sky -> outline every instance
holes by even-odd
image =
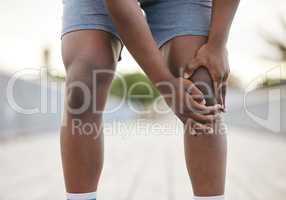
[[[34,68],[38,69],[42,64],[42,59],[41,54],[43,48],[47,47],[52,50],[51,60],[52,68],[62,74],[64,74],[64,68],[61,59],[60,46],[61,42],[60,37],[61,27],[62,5],[61,0],[27,0],[23,1],[15,0],[0,1],[0,22],[1,26],[0,37],[0,70],[6,72],[11,73],[28,68]],[[233,24],[228,44],[232,73],[244,81],[244,83],[248,83],[258,75],[263,73],[278,64],[273,62],[269,62],[262,59],[263,56],[278,58],[277,50],[267,45],[261,36],[261,32],[265,32],[277,38],[285,39],[286,32],[281,29],[278,18],[281,13],[286,11],[286,4],[285,0],[242,0]],[[126,49],[123,50],[123,60],[119,62],[118,69],[121,72],[131,72],[141,70]]]

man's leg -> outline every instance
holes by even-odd
[[[227,148],[226,137],[219,129],[214,129],[214,133],[210,135],[203,134],[199,135],[194,135],[190,132],[186,130],[185,137],[185,155],[187,167],[192,183],[193,191],[195,196],[208,197],[207,199],[222,199],[222,195],[224,194],[226,166],[226,156]],[[188,65],[198,49],[206,42],[206,37],[200,36],[180,36],[171,40],[162,47],[161,50],[167,62],[170,69],[175,76],[181,76],[180,72],[182,68]],[[212,82],[207,70],[201,68],[195,72],[191,79],[195,83],[202,82],[207,85],[213,90],[212,86]],[[214,97],[212,95],[207,100],[207,105],[212,105],[216,102]],[[206,95],[211,95],[205,91],[201,88]]]
[[[63,59],[67,76],[66,80],[65,107],[63,123],[61,130],[61,141],[62,159],[66,189],[68,193],[73,193],[69,199],[81,199],[81,193],[85,193],[87,199],[95,199],[90,197],[96,191],[103,164],[103,146],[102,123],[102,116],[113,75],[119,54],[121,46],[120,42],[109,34],[103,31],[95,30],[83,30],[69,33],[63,37],[62,46]]]

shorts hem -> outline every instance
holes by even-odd
[[[166,43],[175,38],[181,36],[185,36],[189,35],[196,36],[207,36],[209,35],[209,31],[197,31],[191,30],[193,31],[184,31],[176,33],[170,34],[169,36],[162,40],[159,40],[157,43],[158,48],[160,48],[166,44]]]
[[[90,25],[74,25],[64,29],[63,30],[61,34],[61,39],[67,34],[73,32],[83,30],[97,30],[104,31],[110,34],[114,37],[118,39],[120,41],[121,45],[121,49],[119,55],[118,61],[122,60],[121,55],[124,45],[123,42],[118,34],[111,30],[111,29],[104,27],[106,26],[98,25],[92,25],[88,24]]]

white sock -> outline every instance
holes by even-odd
[[[66,196],[67,196],[67,200],[96,200],[96,192],[91,192],[89,193],[67,193]]]
[[[193,200],[224,200],[224,195],[221,195],[217,196],[195,196],[194,195]]]

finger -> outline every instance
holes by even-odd
[[[224,108],[219,104],[218,104],[211,106],[207,106],[204,104],[198,102],[193,99],[193,96],[188,94],[186,97],[187,98],[185,103],[186,107],[185,111],[188,112],[196,112],[204,114],[214,114],[219,112]]]
[[[201,61],[199,59],[193,58],[195,59],[191,60],[190,64],[188,64],[183,75],[183,76],[185,79],[189,79],[193,74],[195,70],[199,67],[203,65]]]
[[[219,104],[222,105],[223,110],[224,108],[224,104],[223,89],[223,82],[221,82],[218,89],[219,91],[218,90],[219,94],[219,98],[220,98]]]
[[[192,97],[192,99],[200,105],[204,106],[205,104],[206,106],[206,100],[203,98]]]
[[[185,88],[188,93],[189,94],[191,95],[193,99],[201,104],[205,105],[206,103],[204,96],[204,94],[200,91],[202,90],[198,89],[196,85],[192,83],[190,84],[191,83],[187,83],[187,86]]]
[[[223,101],[223,111],[226,112],[226,101],[225,101],[227,89],[227,83],[225,82],[222,87],[222,91]]]
[[[222,83],[222,80],[218,80],[212,73],[211,75],[213,83],[213,87],[214,93],[217,103],[223,106],[223,99],[220,92],[220,87]]]
[[[212,134],[214,132],[212,127],[209,126],[209,124],[202,124],[195,121],[191,119],[188,119],[186,125],[186,130],[188,134],[194,135],[197,136],[195,135],[206,134]]]
[[[213,115],[221,112],[222,108],[223,109],[221,105],[219,104],[215,104],[217,105],[209,106],[205,106],[205,110],[207,111],[203,114],[213,114]]]
[[[204,123],[202,124],[209,123],[214,123],[216,119],[220,118],[219,117],[219,114],[211,115],[204,115],[196,113],[191,113],[187,116],[185,117],[188,117],[199,123]]]
[[[185,70],[184,69],[183,78],[185,79],[189,79],[193,74],[195,70],[195,68],[192,68],[187,66]]]
[[[201,99],[203,100],[201,101],[195,99],[193,99],[197,101],[202,105],[206,105],[206,100],[205,99]]]
[[[214,81],[213,84],[214,94],[218,104],[222,105],[221,102],[220,98],[219,97],[219,85],[218,81]]]
[[[196,122],[194,122],[193,125],[192,129],[193,128],[198,134],[198,132],[201,133],[213,133],[213,128],[210,127],[208,123],[208,126],[207,124],[203,124]]]
[[[224,79],[223,80],[223,85],[222,89],[223,101],[224,112],[226,112],[226,99],[225,101],[227,91],[227,87],[229,74],[230,73],[229,70],[228,71],[225,75]]]
[[[194,103],[193,108],[194,109],[188,110],[190,112],[202,114],[207,115],[214,115],[221,112],[222,108],[223,107],[219,104],[217,104],[213,106],[207,106],[199,104]]]

